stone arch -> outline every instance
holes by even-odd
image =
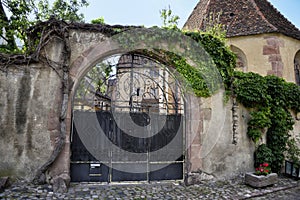
[[[240,70],[244,72],[247,72],[248,68],[248,63],[247,58],[244,52],[239,48],[233,45],[231,45],[230,48],[236,55],[237,56],[236,65],[236,69]]]
[[[300,49],[296,54],[294,58],[294,63],[295,79],[295,83],[300,86]]]
[[[70,157],[71,153],[70,148],[70,135],[72,123],[72,118],[73,98],[76,92],[76,89],[80,81],[87,72],[96,64],[106,58],[112,55],[119,54],[123,54],[131,51],[129,51],[119,46],[119,45],[108,39],[107,40],[97,43],[89,47],[84,51],[78,54],[77,58],[72,62],[69,73],[70,77],[70,92],[68,104],[67,117],[67,123],[66,128],[67,132],[66,143],[65,147],[62,152],[58,158],[55,162],[50,172],[52,177],[56,175],[66,174],[68,177],[70,174]],[[200,146],[200,144],[194,144],[194,138],[197,137],[200,132],[202,125],[199,103],[199,99],[192,95],[186,95],[185,98],[185,128],[185,143],[194,146]],[[184,168],[186,168],[185,175],[190,172],[193,167],[190,163],[200,163],[201,166],[201,157],[192,156],[195,158],[190,158],[193,153],[190,148],[185,151],[186,152],[185,159],[187,162]],[[164,60],[164,57],[158,58],[162,55],[154,55],[158,59]],[[211,81],[216,81],[221,80],[217,77]],[[210,65],[212,68],[212,74],[215,66]],[[141,49],[146,49],[148,48],[143,48],[143,43]],[[191,59],[192,64],[193,63],[194,59]]]

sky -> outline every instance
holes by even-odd
[[[117,24],[124,25],[144,25],[147,27],[155,26],[162,26],[162,21],[160,17],[160,10],[166,9],[170,6],[174,14],[179,16],[180,18],[178,27],[182,27],[197,4],[200,0],[125,0],[87,0],[91,3],[87,8],[83,8],[81,11],[84,13],[86,22],[90,22],[92,20],[100,17],[104,17],[105,23],[113,25]],[[297,27],[300,28],[300,0],[269,0],[279,11]]]

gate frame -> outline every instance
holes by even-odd
[[[72,123],[73,101],[78,85],[86,73],[96,64],[113,55],[129,53],[126,51],[117,44],[109,40],[105,40],[95,45],[90,47],[81,53],[70,65],[69,77],[70,83],[68,105],[66,115],[66,134],[65,145],[61,152],[51,167],[49,173],[51,177],[59,176],[70,180],[70,160],[71,155],[70,140],[72,128]],[[191,156],[201,147],[200,140],[200,132],[202,132],[203,122],[200,110],[201,99],[189,94],[185,94],[184,103],[184,124],[185,124],[183,136],[185,145],[185,157],[183,169],[184,169],[184,182],[187,182],[189,175],[194,168],[201,168],[202,164],[202,159],[198,156]],[[155,58],[162,58],[160,54],[155,54]],[[198,111],[194,109],[198,107]]]

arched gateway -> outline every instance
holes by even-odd
[[[224,103],[222,84],[222,78],[212,60],[199,43],[177,31],[172,32],[162,29],[150,29],[121,27],[64,24],[55,21],[52,26],[47,26],[51,32],[63,27],[64,32],[52,32],[56,36],[51,38],[41,50],[41,62],[20,67],[12,65],[7,73],[2,73],[3,92],[7,103],[5,110],[11,107],[17,115],[8,115],[4,123],[1,144],[3,148],[1,166],[2,173],[12,173],[20,177],[34,178],[35,182],[43,183],[47,181],[54,184],[55,188],[65,190],[71,177],[73,181],[98,181],[111,182],[126,181],[183,180],[190,185],[202,180],[228,176],[234,174],[251,170],[253,150],[242,125],[239,132],[232,132],[237,115],[232,114],[231,102]],[[210,98],[196,98],[194,87],[190,87],[194,82],[190,77],[198,77],[198,72],[205,81],[206,85],[214,95]],[[245,115],[248,120],[246,111],[238,112],[241,120]],[[6,125],[7,119],[13,122]],[[169,53],[175,57],[168,57]]]
[[[81,80],[76,90],[73,102],[73,108],[71,140],[71,181],[77,181],[100,182],[133,181],[176,180],[183,180],[184,149],[184,106],[179,82],[167,66],[145,55],[134,53],[118,54],[106,58],[92,67]]]
[[[201,168],[203,158],[200,154],[201,145],[200,134],[203,127],[203,117],[200,111],[200,99],[196,97],[188,82],[170,63],[162,52],[171,52],[186,59],[193,66],[199,68],[199,72],[206,81],[208,87],[212,90],[220,85],[221,78],[213,62],[203,48],[192,39],[177,32],[163,30],[136,28],[109,37],[99,32],[91,32],[74,30],[69,32],[71,49],[69,78],[70,82],[70,91],[66,116],[66,131],[67,135],[66,144],[58,159],[54,163],[50,172],[50,177],[60,177],[65,179],[71,176],[71,181],[93,181],[102,182],[169,180],[180,180],[189,181],[190,173],[194,172]],[[215,137],[215,133],[206,138]]]

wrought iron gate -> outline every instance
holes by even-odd
[[[166,67],[150,58],[137,54],[126,54],[112,57],[95,66],[81,82],[74,100],[73,125],[71,144],[71,180],[75,182],[103,182],[136,181],[177,180],[183,180],[184,148],[184,125],[183,101],[180,94],[179,84]]]

